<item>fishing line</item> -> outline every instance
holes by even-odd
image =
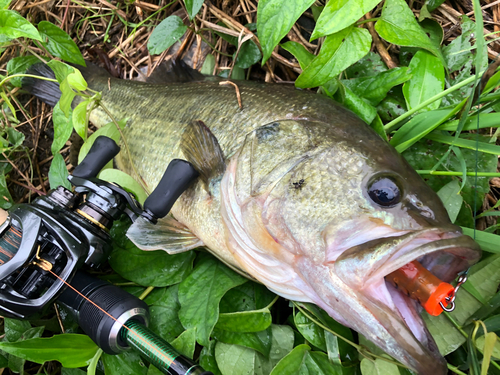
[[[149,355],[153,355],[157,360],[157,364],[171,366],[175,359],[175,355],[171,356],[172,353],[165,353],[165,348],[161,348],[156,345],[152,345],[150,341],[140,335],[137,334],[137,329],[139,327],[134,326],[134,321],[130,322],[122,323],[118,321],[115,317],[110,314],[104,309],[84,295],[79,291],[52,271],[51,269],[43,268],[45,270],[62,282],[68,287],[103,313],[110,318],[115,322],[121,325],[121,327],[126,329],[128,335],[122,335],[120,336],[127,338],[129,334],[134,340],[139,341],[145,347],[149,350]],[[127,324],[132,325],[130,326],[137,328],[133,330],[131,327],[127,326]],[[41,265],[37,263],[38,266],[42,266]]]

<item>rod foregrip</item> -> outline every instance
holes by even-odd
[[[176,201],[179,197],[199,175],[199,174],[189,162],[179,159],[173,159],[170,163],[159,184],[149,197],[145,201],[144,208],[154,214],[157,218],[161,218],[167,215]]]
[[[87,179],[92,177],[96,177],[103,167],[119,153],[120,148],[111,138],[104,136],[98,136],[94,142],[88,153],[79,165],[74,169],[73,176]]]

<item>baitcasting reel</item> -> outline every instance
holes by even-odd
[[[80,270],[84,266],[95,269],[106,261],[111,251],[111,241],[108,233],[114,221],[125,214],[133,221],[141,216],[153,223],[168,213],[179,196],[199,175],[189,162],[177,159],[170,163],[159,185],[144,203],[144,211],[133,196],[120,187],[96,178],[98,172],[121,150],[112,139],[102,136],[97,139],[85,158],[68,179],[75,188],[73,192],[60,186],[45,196],[35,199],[33,203],[14,205],[7,214],[3,209],[0,215],[0,315],[24,320],[39,315],[46,306],[57,300],[72,308],[81,327],[104,352],[115,355],[131,346],[146,356],[151,363],[168,374],[210,374],[179,355],[165,342],[146,328],[149,317],[148,307],[143,301],[117,287],[94,277]],[[152,356],[147,357],[148,350]]]

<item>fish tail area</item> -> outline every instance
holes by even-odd
[[[31,94],[50,106],[54,107],[61,97],[61,92],[59,88],[59,84],[56,82],[48,81],[32,77],[24,77],[22,83],[22,87]],[[31,66],[26,73],[30,75],[48,78],[55,79],[55,74],[46,64],[40,63]]]

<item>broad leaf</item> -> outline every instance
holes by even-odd
[[[0,349],[21,358],[40,364],[48,361],[57,360],[65,367],[72,368],[82,367],[88,365],[98,348],[94,342],[87,335],[67,334],[62,334],[47,338],[36,338],[12,343],[4,342],[0,343]]]
[[[0,12],[0,43],[4,42],[10,39],[13,39],[21,37],[25,37],[37,40],[42,41],[39,33],[33,25],[28,21],[16,12],[11,10],[2,9]]]
[[[412,59],[409,66],[412,77],[409,81],[404,84],[403,89],[403,93],[405,97],[408,109],[412,109],[418,106],[423,102],[443,91],[445,79],[445,74],[444,67],[440,59],[428,52],[423,50],[419,50]],[[440,108],[439,107],[442,99],[438,99],[419,111],[426,111]]]
[[[377,0],[330,0],[326,5],[317,21],[315,28],[311,37],[311,41],[322,36],[333,34],[351,25],[376,6],[381,1]]]
[[[38,25],[38,29],[43,40],[43,44],[52,55],[60,58],[68,62],[85,66],[85,62],[81,53],[76,44],[67,33],[55,25],[47,21],[41,21]]]
[[[7,70],[9,75],[20,74],[25,73],[28,68],[32,65],[41,61],[35,56],[28,55],[30,56],[24,56],[16,57],[10,60],[7,64]],[[22,86],[22,77],[15,77],[9,81],[13,86],[20,87]]]
[[[258,332],[249,332],[245,333],[220,330],[216,326],[212,334],[215,339],[222,343],[238,345],[255,350],[267,357],[268,357],[271,350],[272,340],[272,329],[270,326],[265,330]]]
[[[184,0],[185,5],[189,16],[189,19],[192,20],[197,14],[201,8],[203,4],[204,0]]]
[[[57,154],[64,146],[70,137],[72,133],[73,129],[72,116],[72,112],[68,118],[60,109],[59,103],[57,103],[53,110],[54,140],[51,146],[51,151],[53,155]]]
[[[193,359],[196,343],[196,329],[192,328],[185,331],[174,340],[171,343],[174,348],[181,354],[191,359]]]
[[[306,48],[301,44],[293,41],[289,41],[281,45],[281,47],[292,54],[297,60],[302,70],[304,70],[311,62],[314,59],[315,55],[306,50]]]
[[[219,319],[216,326],[218,329],[235,332],[258,332],[266,329],[271,325],[272,319],[269,309],[265,308],[260,310],[237,312],[220,314]]]
[[[163,20],[153,31],[150,37],[148,42],[147,47],[151,55],[156,55],[160,54],[175,43],[183,36],[187,29],[182,20],[178,16],[172,15]]]
[[[224,294],[230,289],[247,281],[233,271],[211,256],[202,256],[192,273],[180,284],[179,291],[179,300],[181,304],[181,309],[179,313],[179,318],[186,329],[192,328],[196,328],[197,340],[200,344],[204,346],[208,345],[210,334],[218,319],[219,313],[219,303]]]
[[[390,89],[411,79],[412,75],[410,75],[406,66],[401,68],[395,68],[372,76],[345,80],[341,81],[344,86],[349,88],[356,95],[365,99],[373,106],[378,105],[386,96]]]
[[[417,22],[413,13],[407,4],[404,0],[387,0],[384,5],[381,16],[375,25],[376,30],[380,36],[390,43],[402,46],[419,47],[429,51],[437,57],[442,58],[441,54],[437,47],[433,44]]]
[[[146,193],[140,184],[128,174],[122,171],[115,169],[109,168],[101,171],[97,177],[103,180],[114,183],[120,186],[125,190],[129,192],[134,194],[139,203],[143,204],[147,197]]]
[[[67,188],[67,189],[71,189],[71,185],[67,179],[69,174],[64,160],[60,153],[56,153],[52,161],[49,171],[48,175],[51,189],[55,189],[59,186],[63,186]]]
[[[365,29],[354,27],[350,27],[335,34],[328,36],[325,40],[318,56],[312,61],[298,78],[294,84],[300,88],[316,87],[325,83],[336,76],[341,72],[367,54],[371,45],[371,34]]]
[[[369,124],[374,120],[377,115],[377,109],[370,104],[365,100],[361,98],[346,87],[342,84],[340,84],[340,88],[335,95],[334,98],[339,102],[352,111],[368,124]]]
[[[73,126],[75,130],[80,137],[85,140],[87,139],[87,133],[88,123],[87,108],[89,104],[89,100],[84,100],[77,105],[72,112],[72,120]]]
[[[460,194],[460,184],[455,180],[453,180],[440,189],[437,193],[444,205],[447,211],[449,216],[452,223],[455,222],[461,208],[463,200],[462,196]]]
[[[104,369],[106,374],[115,374],[146,375],[148,370],[148,369],[138,353],[132,351],[128,351],[122,353],[118,355],[111,355],[104,353],[102,356],[102,361],[104,365]]]
[[[268,60],[271,55],[273,50],[281,40],[290,30],[299,17],[314,3],[314,0],[297,0],[293,1],[285,0],[262,0],[258,2],[257,17],[257,30],[263,53],[262,65]]]

